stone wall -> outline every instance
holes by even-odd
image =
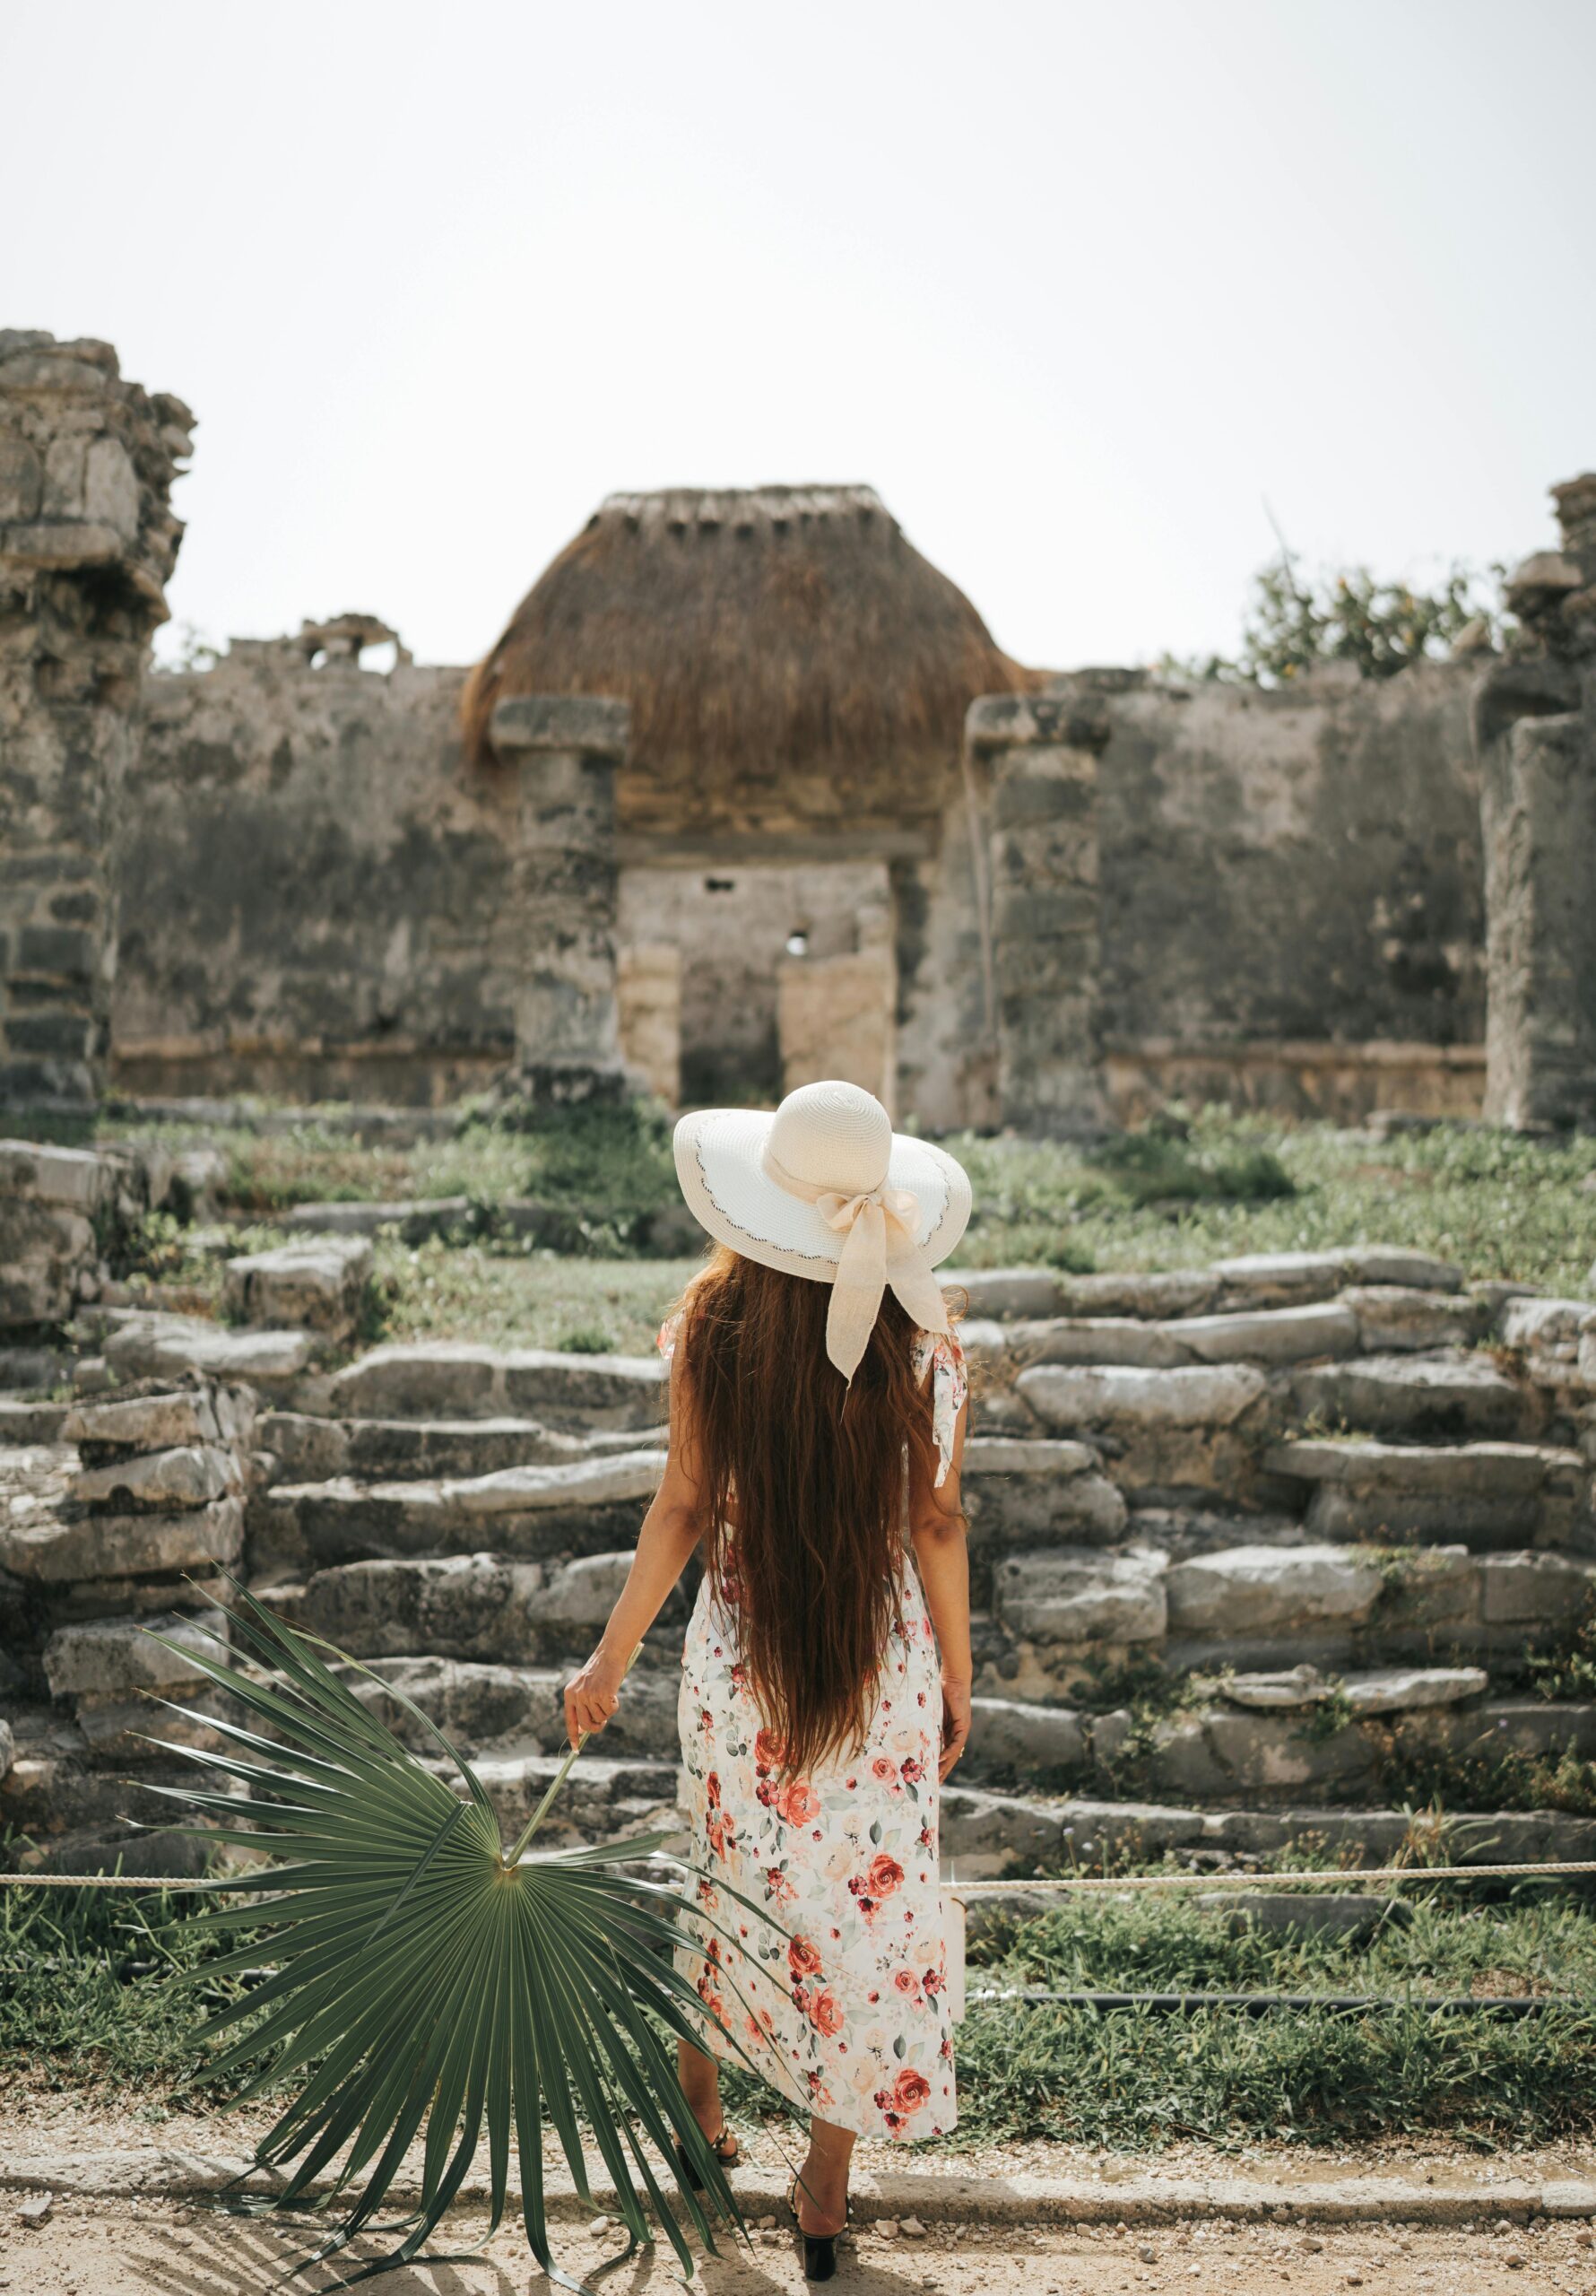
[[[1487,671],[1477,697],[1488,891],[1490,999],[1486,1113],[1513,1126],[1596,1125],[1596,473],[1552,489],[1563,533],[1562,551],[1538,552],[1517,568],[1507,591],[1522,624],[1505,659]]]
[[[260,1090],[291,1096],[429,1101],[480,1088],[515,1049],[516,953],[493,928],[511,908],[513,778],[464,776],[454,729],[462,673],[400,664],[386,674],[365,671],[348,655],[317,663],[304,641],[236,642],[213,669],[151,678],[136,791],[116,859],[122,901],[122,952],[113,1009],[115,1078],[127,1090],[154,1093]]]
[[[194,418],[179,400],[121,380],[115,351],[99,341],[58,342],[42,332],[0,331],[0,1102],[81,1104],[95,1099],[102,1081],[117,945],[115,853],[121,793],[136,745],[135,716],[152,631],[168,616],[163,594],[183,530],[169,511],[170,487],[189,451]]]
[[[1329,665],[1289,692],[1216,685],[1171,686],[1135,672],[1085,672],[1058,683],[1103,706],[1111,730],[1099,766],[1103,1032],[1116,1114],[1132,1115],[1169,1091],[1347,1117],[1381,1105],[1477,1113],[1485,1029],[1483,850],[1470,723],[1470,665],[1444,662],[1410,668],[1386,681],[1361,680],[1349,665]]]

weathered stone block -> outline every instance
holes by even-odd
[[[1032,1268],[959,1271],[945,1268],[939,1271],[938,1279],[944,1292],[956,1298],[962,1293],[968,1315],[1007,1321],[1020,1318],[1048,1318],[1061,1314],[1060,1278],[1051,1270]]]
[[[1483,1695],[1488,1686],[1488,1674],[1476,1666],[1395,1668],[1346,1676],[1341,1685],[1342,1693],[1357,1718],[1450,1707]]]
[[[501,1659],[533,1655],[540,1649],[544,1572],[537,1563],[511,1562],[483,1552],[439,1559],[357,1561],[315,1573],[299,1596],[269,1603],[355,1657],[429,1653],[447,1657]]]
[[[240,1480],[235,1457],[213,1445],[193,1444],[125,1458],[109,1465],[84,1469],[74,1479],[74,1497],[92,1508],[146,1510],[194,1509],[222,1497]]]
[[[107,1337],[105,1360],[119,1378],[131,1379],[197,1370],[225,1381],[236,1381],[269,1389],[292,1381],[310,1366],[312,1342],[306,1331],[233,1330],[196,1318],[156,1312],[132,1313]]]
[[[1320,1357],[1337,1357],[1353,1353],[1358,1344],[1358,1324],[1347,1307],[1331,1303],[1287,1307],[1272,1310],[1188,1318],[1171,1331],[1188,1356],[1214,1363],[1288,1364]]]
[[[1115,1367],[1078,1369],[1040,1365],[1021,1373],[1016,1387],[1045,1423],[1063,1433],[1074,1428],[1099,1426],[1122,1431],[1168,1428],[1220,1429],[1231,1425],[1266,1393],[1266,1384],[1260,1371],[1246,1366],[1143,1370]]]
[[[969,1756],[976,1770],[1009,1769],[1022,1773],[1080,1767],[1087,1759],[1087,1743],[1079,1715],[1065,1708],[1028,1704],[999,1699],[974,1698]]]
[[[1356,1317],[1362,1346],[1366,1351],[1413,1351],[1470,1345],[1484,1333],[1487,1318],[1482,1304],[1469,1294],[1453,1294],[1406,1285],[1354,1285],[1341,1292],[1340,1303]]]
[[[28,1580],[63,1583],[188,1570],[213,1562],[236,1562],[242,1550],[243,1509],[240,1500],[230,1496],[204,1508],[181,1514],[88,1516],[74,1520],[0,1525],[0,1568]]]
[[[1167,1628],[1165,1586],[1166,1555],[1153,1551],[1108,1556],[1089,1550],[1058,1549],[1051,1552],[1008,1558],[995,1566],[994,1608],[1011,1631],[1031,1640],[1081,1645],[1096,1641],[1122,1645],[1162,1639]]]
[[[1484,1355],[1463,1355],[1442,1361],[1418,1360],[1398,1352],[1298,1370],[1291,1385],[1297,1413],[1382,1435],[1416,1437],[1445,1435],[1480,1438],[1512,1438],[1524,1422],[1524,1392]]]
[[[62,1423],[62,1440],[82,1446],[115,1446],[144,1452],[163,1450],[181,1446],[247,1443],[254,1423],[254,1404],[247,1392],[219,1387],[195,1387],[163,1394],[145,1395],[98,1403],[75,1405],[68,1409]]]
[[[1240,1546],[1174,1565],[1165,1578],[1170,1632],[1178,1635],[1230,1634],[1238,1638],[1284,1629],[1359,1625],[1368,1618],[1383,1588],[1379,1570],[1348,1548],[1326,1545],[1289,1548]]]
[[[209,1679],[197,1658],[219,1659],[217,1639],[227,1639],[226,1618],[213,1613],[208,1631],[192,1618],[168,1613],[139,1622],[110,1619],[58,1628],[46,1645],[42,1662],[53,1697],[82,1694],[102,1699],[121,1696],[140,1688],[161,1689]]]
[[[255,1325],[304,1326],[341,1337],[354,1330],[372,1268],[372,1246],[363,1238],[325,1236],[230,1260],[226,1270],[224,1297],[226,1308]]]
[[[1479,1564],[1483,1589],[1482,1615],[1487,1625],[1553,1625],[1568,1622],[1580,1616],[1596,1582],[1596,1567],[1560,1554],[1539,1552],[1483,1557]]]

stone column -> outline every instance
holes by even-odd
[[[988,805],[993,956],[998,1022],[998,1091],[1001,1121],[1019,1130],[1056,1136],[1092,1133],[1107,1121],[1098,1042],[1100,947],[1097,762],[1110,732],[1102,709],[1074,697],[1001,696],[976,700],[967,715],[966,737],[972,767],[990,778]]]
[[[1507,585],[1507,602],[1522,622],[1505,657],[1487,671],[1475,694],[1475,726],[1480,763],[1488,926],[1487,1118],[1518,1128],[1596,1125],[1596,473],[1552,488],[1564,538],[1561,551],[1538,552],[1519,566]]]
[[[516,1081],[533,1102],[559,1104],[624,1098],[627,1084],[619,1046],[615,934],[618,884],[614,784],[629,740],[629,713],[625,704],[602,697],[516,697],[498,704],[490,735],[496,754],[517,778],[515,806],[515,891],[511,927],[517,936]]]
[[[48,334],[0,330],[0,1104],[85,1105],[97,1098],[103,1073],[116,946],[110,863],[119,796],[136,744],[140,691],[152,631],[167,616],[164,592],[183,530],[169,510],[170,487],[189,448],[194,418],[180,401],[121,380],[113,348],[94,341],[58,343]]]

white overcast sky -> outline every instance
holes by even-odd
[[[782,481],[867,481],[1019,657],[1057,667],[1231,646],[1252,574],[1273,547],[1264,501],[1307,563],[1366,561],[1392,576],[1520,554],[1553,538],[1546,487],[1596,463],[1596,4],[1583,0],[790,0],[762,5],[598,0],[481,3],[56,0],[0,12],[0,323],[109,337],[131,378],[185,396],[200,418],[172,612],[210,637],[271,634],[351,607],[385,615],[424,660],[466,661],[485,648],[539,570],[610,490]]]

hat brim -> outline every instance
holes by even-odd
[[[826,1283],[833,1281],[845,1238],[824,1221],[815,1205],[794,1196],[765,1172],[762,1161],[775,1119],[772,1112],[735,1109],[697,1111],[679,1120],[672,1141],[679,1180],[690,1210],[710,1235],[743,1256],[790,1274]],[[888,1186],[911,1193],[920,1209],[915,1238],[933,1266],[953,1253],[964,1233],[971,1210],[970,1181],[958,1161],[932,1144],[894,1133],[886,1178]]]

